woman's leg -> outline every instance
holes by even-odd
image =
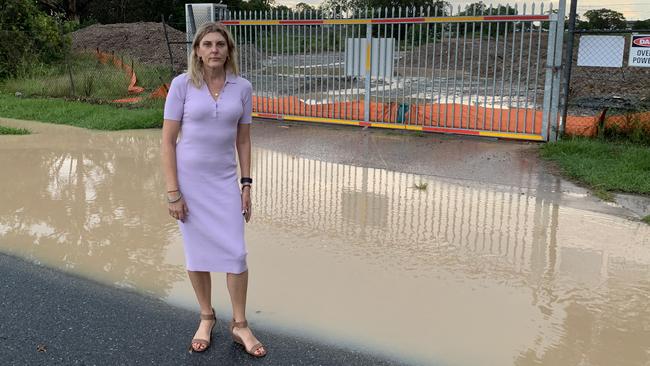
[[[211,277],[210,272],[187,271],[200,307],[201,314],[212,314],[211,295]],[[199,327],[193,338],[208,340],[212,339],[210,333],[214,321],[212,320],[201,320]],[[205,348],[204,345],[197,343],[192,343],[192,346],[195,350],[199,351]]]
[[[241,322],[246,320],[246,316],[245,314],[247,293],[248,277],[248,270],[240,274],[227,273],[227,286],[230,294],[233,312],[233,318],[235,322]],[[245,328],[235,328],[234,331],[243,341],[246,349],[248,350],[259,342],[250,329],[247,327]],[[254,352],[258,355],[263,355],[266,351],[263,347]]]

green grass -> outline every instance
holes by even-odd
[[[646,195],[650,195],[650,147],[644,145],[622,142],[610,142],[602,140],[593,140],[582,138],[570,138],[556,143],[550,143],[543,146],[541,152],[543,158],[557,162],[561,170],[569,177],[588,186],[593,189],[596,195],[604,199],[611,200],[613,196],[611,192],[625,192]]]
[[[10,127],[0,126],[0,135],[22,135],[31,134],[29,133],[31,132],[26,129],[18,128],[14,128]]]
[[[100,63],[93,54],[77,53],[71,55],[70,66],[70,73],[65,63],[60,63],[48,65],[38,65],[30,69],[29,73],[4,81],[0,87],[1,91],[12,94],[19,92],[25,96],[70,97],[74,96],[102,100],[111,100],[129,97],[127,89],[129,84],[129,78],[127,74],[110,63],[105,65]],[[170,72],[168,67],[143,65],[139,63],[133,63],[133,67],[138,79],[137,85],[145,88],[144,96],[162,85],[164,81],[168,81]],[[124,59],[125,64],[132,65],[131,59]],[[72,73],[72,84],[69,78]],[[74,83],[74,93],[72,87]]]
[[[427,189],[428,185],[429,184],[425,182],[421,182],[419,183],[415,183],[414,186],[415,189],[424,191],[425,190]]]
[[[645,223],[650,225],[650,215],[646,216],[644,218],[643,217],[641,221]]]
[[[0,94],[0,117],[49,122],[57,124],[63,124],[92,129],[105,130],[117,130],[151,128],[161,128],[163,116],[162,108],[129,107],[121,106],[92,104],[75,101],[69,101],[61,99],[51,99],[19,98],[12,96]]]

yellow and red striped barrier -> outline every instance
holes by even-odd
[[[226,25],[238,26],[267,25],[335,25],[358,24],[390,24],[425,23],[453,23],[476,22],[492,22],[496,21],[505,22],[530,21],[549,21],[554,19],[554,15],[503,15],[501,16],[459,16],[437,17],[422,17],[367,19],[280,19],[258,20],[224,20],[220,22]]]

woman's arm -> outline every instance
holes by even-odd
[[[187,86],[186,74],[174,78],[171,83],[165,102],[163,127],[162,131],[161,154],[162,164],[166,182],[167,198],[169,202],[169,214],[173,217],[178,220],[184,221],[188,211],[187,207],[181,193],[178,180],[177,169],[176,143],[181,127],[181,122],[183,117]]]
[[[180,122],[173,120],[165,119],[163,123],[161,150],[161,155],[167,190],[167,198],[169,202],[169,214],[174,218],[183,222],[187,216],[189,211],[187,206],[182,196],[178,181],[176,153],[176,143],[180,128]]]
[[[176,121],[165,119],[163,123],[162,134],[161,155],[163,167],[166,183],[167,191],[179,190],[176,161],[176,143],[178,135],[180,131],[180,123]]]
[[[250,128],[252,121],[252,86],[248,81],[246,87],[242,101],[243,113],[239,120],[238,125],[236,146],[240,163],[241,177],[250,177],[251,151]]]
[[[240,124],[238,125],[236,146],[240,165],[241,177],[250,177],[251,153],[250,128],[250,124]],[[244,185],[242,188],[241,198],[242,204],[242,213],[246,222],[250,221],[251,213],[251,185]]]
[[[252,120],[252,85],[247,81],[245,93],[242,101],[243,113],[238,122],[236,146],[239,159],[241,178],[246,177],[250,178],[251,158],[251,149],[250,128]],[[251,185],[242,185],[242,212],[247,223],[250,220],[251,212]]]
[[[250,126],[250,124],[240,124],[238,125],[236,146],[239,159],[241,177],[250,177],[251,153]]]

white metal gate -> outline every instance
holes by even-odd
[[[434,8],[386,8],[343,14],[328,14],[320,12],[230,12],[222,22],[229,26],[239,45],[242,74],[252,82],[255,90],[254,112],[257,117],[415,130],[545,141],[556,139],[564,26],[565,0],[561,0],[557,10],[552,5],[494,6],[476,6],[464,9]]]

